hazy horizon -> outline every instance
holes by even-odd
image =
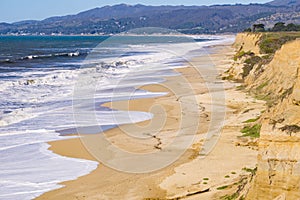
[[[239,3],[243,4],[256,3],[263,3],[270,2],[270,0],[224,0],[212,1],[204,0],[198,1],[192,0],[188,0],[184,2],[177,0],[170,1],[154,0],[156,1],[145,0],[139,1],[127,0],[120,2],[113,0],[108,1],[90,0],[86,1],[82,0],[73,1],[71,4],[69,0],[53,0],[48,2],[35,0],[26,0],[22,1],[16,0],[12,0],[8,1],[1,1],[0,6],[0,22],[12,23],[15,22],[29,20],[42,20],[50,17],[57,16],[62,16],[67,15],[76,14],[80,12],[98,7],[102,7],[108,5],[113,5],[125,3],[126,4],[133,5],[140,4],[157,6],[160,5],[182,5],[189,6],[194,5],[199,6],[204,5],[227,4],[235,4]]]

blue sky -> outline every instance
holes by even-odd
[[[132,4],[159,5],[200,5],[223,4],[230,4],[241,3],[245,4],[252,3],[264,3],[272,0],[213,0],[215,1],[207,0],[184,0],[186,1],[178,0],[139,0],[141,1],[127,0],[120,1],[112,0],[0,0],[0,22],[14,22],[24,20],[32,19],[39,20],[52,16],[57,16],[71,14],[75,14],[81,11],[87,10],[92,8],[123,3]]]

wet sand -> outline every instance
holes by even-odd
[[[209,56],[203,56],[192,59],[186,68],[175,69],[182,75],[173,77],[168,77],[164,83],[144,86],[140,88],[153,92],[168,92],[168,95],[156,98],[142,99],[109,103],[104,105],[116,109],[151,112],[155,117],[151,120],[135,124],[125,125],[109,130],[102,134],[111,144],[105,148],[114,146],[132,153],[157,153],[166,148],[178,138],[183,140],[187,139],[192,141],[192,144],[178,160],[167,167],[150,173],[135,174],[121,172],[110,168],[100,163],[97,169],[85,176],[81,177],[76,180],[60,183],[66,187],[48,192],[36,199],[128,199],[201,199],[212,199],[221,194],[215,188],[223,184],[236,181],[242,172],[241,168],[255,166],[257,151],[244,147],[235,146],[236,139],[243,119],[251,118],[260,108],[260,104],[255,103],[243,93],[236,91],[235,84],[222,81],[214,74],[209,71],[199,74],[198,68],[212,66],[212,62],[217,68],[219,73],[229,68],[233,51],[229,44],[212,47],[213,53]],[[91,151],[99,147],[98,135],[86,135],[80,138],[51,142],[51,150],[60,155],[97,161],[95,155],[91,155],[82,142],[86,143]],[[222,134],[217,145],[210,154],[203,158],[200,154],[203,150],[207,131],[213,126],[211,121],[212,105],[216,105],[226,109],[226,117],[225,124],[222,128]],[[226,100],[212,101],[212,93],[225,91]],[[123,162],[122,154],[113,154],[108,158],[116,163]],[[238,116],[245,109],[245,105],[254,107],[252,111]],[[226,175],[233,171],[237,172],[234,176],[224,179]],[[203,178],[209,177],[209,182],[203,185]],[[148,136],[145,140],[131,136]],[[182,131],[183,135],[177,135],[178,131]],[[179,150],[170,148],[175,152]]]

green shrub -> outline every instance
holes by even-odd
[[[253,169],[249,168],[248,168],[244,167],[246,168],[241,169],[247,172],[253,174],[251,175],[255,175],[257,171],[257,167]]]
[[[223,190],[228,188],[228,186],[226,185],[224,186],[218,187],[217,190]]]
[[[268,81],[263,83],[257,87],[257,90],[261,90],[268,85],[269,82]]]
[[[240,91],[241,90],[243,90],[247,87],[244,85],[240,85],[235,88]]]
[[[236,200],[237,199],[239,194],[237,193],[235,193],[231,195],[226,195],[222,197],[221,196],[221,200]]]
[[[251,123],[255,122],[260,119],[260,115],[259,117],[251,119],[249,119],[243,122],[244,123]]]
[[[255,124],[257,125],[249,126],[245,126],[241,131],[241,133],[245,133],[243,135],[243,137],[246,137],[259,138],[260,136],[261,125],[259,124]]]
[[[243,74],[242,73],[243,78],[244,78],[249,75],[250,72],[253,68],[255,64],[260,64],[260,63],[262,60],[262,58],[258,56],[251,56],[251,57],[247,59],[244,61]]]
[[[238,51],[234,57],[234,61],[236,61],[241,58],[247,55],[252,56],[254,55],[254,53],[250,51],[247,52],[243,51],[239,51],[239,53]]]

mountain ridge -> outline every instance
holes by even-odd
[[[275,6],[286,6],[290,7],[291,6],[298,6],[300,5],[300,1],[298,0],[276,0],[272,1],[268,3],[267,4]]]
[[[146,27],[159,27],[169,29],[174,29],[181,32],[190,34],[209,33],[215,33],[238,32],[250,26],[258,20],[262,18],[268,19],[268,17],[278,13],[287,13],[300,12],[300,0],[286,0],[287,5],[276,5],[282,1],[275,0],[266,4],[253,4],[245,5],[241,4],[229,5],[195,6],[167,6],[147,6],[140,4],[135,5],[121,4],[110,6],[106,6],[85,11],[72,15],[50,17],[40,21],[32,20],[17,22],[11,24],[3,23],[0,24],[0,34],[31,34],[35,35],[44,34],[71,34],[113,34],[127,31],[131,29]]]

